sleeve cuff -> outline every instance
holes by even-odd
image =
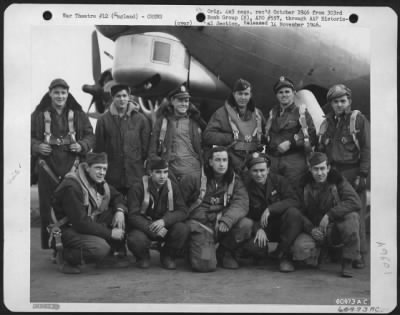
[[[115,212],[124,212],[122,213],[127,214],[127,210],[126,207],[118,206],[117,205]]]

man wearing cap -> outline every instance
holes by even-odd
[[[299,107],[295,105],[294,100],[296,91],[293,82],[289,79],[283,76],[273,85],[273,90],[279,103],[271,109],[266,126],[266,134],[268,143],[267,152],[271,159],[271,168],[272,172],[277,173],[285,177],[291,184],[296,185],[299,180],[307,171],[306,155],[312,150],[312,146],[316,143],[316,136],[314,124],[310,115],[303,105]]]
[[[47,231],[47,227],[50,222],[50,201],[54,190],[66,173],[73,169],[78,165],[79,161],[85,154],[91,150],[94,144],[94,140],[93,129],[86,114],[83,111],[81,106],[69,91],[69,86],[65,80],[59,78],[54,80],[50,83],[49,90],[43,97],[31,116],[31,154],[34,161],[33,167],[37,171],[41,224],[41,244],[43,249],[48,249],[48,243],[49,235]]]
[[[134,184],[130,189],[128,195],[128,204],[129,212],[128,217],[130,229],[127,241],[128,248],[133,253],[136,258],[136,265],[140,268],[148,268],[150,264],[150,253],[149,251],[152,241],[158,242],[160,249],[160,262],[165,269],[176,269],[175,258],[177,253],[182,250],[189,233],[189,227],[183,222],[187,216],[187,209],[177,185],[168,178],[169,166],[166,160],[156,157],[148,161],[150,173],[150,176],[144,176],[142,182]]]
[[[247,191],[239,176],[234,173],[231,160],[226,147],[215,146],[208,153],[208,158],[201,181],[187,182],[182,188],[182,192],[191,204],[189,219],[189,224],[191,231],[189,246],[190,260],[192,268],[196,271],[204,272],[215,271],[217,262],[222,268],[237,269],[239,265],[236,256],[236,251],[243,242],[250,237],[251,229],[251,221],[245,217],[248,211],[249,203]],[[220,243],[216,251],[215,242]]]
[[[214,145],[229,147],[229,152],[231,156],[234,169],[238,174],[242,174],[246,160],[251,153],[261,149],[262,151],[263,132],[265,124],[265,120],[260,110],[255,107],[255,103],[252,97],[252,88],[250,83],[243,79],[238,79],[234,85],[232,93],[226,101],[224,106],[218,109],[211,118],[204,132],[203,137],[204,144],[210,147]]]
[[[341,275],[344,277],[352,277],[351,269],[352,263],[360,258],[359,212],[361,207],[361,202],[358,195],[346,179],[338,172],[331,168],[327,157],[324,153],[316,152],[311,155],[309,162],[309,171],[302,180],[301,187],[298,192],[298,199],[301,204],[301,209],[304,215],[304,231],[310,235],[316,242],[322,246],[342,246],[342,266]]]
[[[126,196],[129,188],[136,182],[140,182],[144,172],[144,162],[147,157],[150,134],[150,124],[146,117],[137,111],[139,107],[136,97],[132,97],[130,102],[130,88],[126,85],[116,83],[110,88],[113,101],[109,108],[99,119],[97,123],[95,132],[96,140],[94,152],[107,152],[109,159],[109,169],[106,176],[106,180]]]
[[[104,180],[108,165],[106,153],[88,153],[85,162],[80,163],[76,171],[66,174],[64,179],[55,191],[53,202],[54,215],[56,220],[55,224],[61,228],[63,250],[59,253],[62,263],[59,269],[65,273],[80,273],[79,265],[86,263],[96,263],[100,267],[112,264],[117,266],[119,262],[110,256],[112,249],[120,247],[124,239],[125,219],[127,208],[123,196]]]
[[[367,180],[370,170],[370,127],[369,122],[363,114],[356,110],[352,111],[351,107],[352,101],[351,89],[342,84],[331,86],[327,94],[328,105],[332,107],[333,111],[329,112],[321,125],[319,135],[319,150],[326,153],[330,160],[333,167],[339,171],[353,186],[360,196],[362,202],[362,206],[360,214],[360,226],[361,248],[362,256],[360,260],[355,262],[360,268],[364,267],[364,260],[363,256],[367,253],[367,244],[365,227],[366,213],[366,198]]]
[[[202,141],[201,136],[206,124],[202,118],[198,110],[190,101],[190,95],[186,85],[182,85],[168,93],[168,103],[160,107],[157,113],[157,119],[151,137],[149,152],[149,158],[153,158],[159,156],[168,161],[169,166],[170,178],[179,182],[185,177],[189,176],[200,177],[202,161]]]
[[[291,258],[290,249],[297,236],[300,234],[303,228],[303,221],[301,212],[297,209],[298,205],[295,194],[287,180],[283,177],[270,172],[270,160],[266,155],[256,152],[252,156],[247,165],[249,171],[250,179],[246,186],[249,194],[250,208],[247,217],[251,219],[253,223],[252,232],[252,238],[244,244],[243,249],[258,258],[264,258],[268,253],[268,242],[279,242],[278,246],[273,255],[281,260],[279,268],[281,272],[291,272],[295,270]]]

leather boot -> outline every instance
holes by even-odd
[[[280,272],[286,272],[284,273],[291,272],[295,271],[295,268],[293,264],[292,260],[287,257],[282,257],[280,260],[279,266]]]
[[[217,250],[217,259],[221,267],[228,269],[238,269],[239,267],[239,265],[236,259],[231,251],[226,249],[221,246],[219,246],[219,248]]]
[[[130,261],[129,263],[128,257],[123,257],[117,256],[111,255],[113,256],[108,256],[104,257],[101,261],[96,262],[96,268],[102,269],[113,268],[125,268],[130,266]]]
[[[80,274],[81,272],[80,268],[76,265],[72,265],[66,262],[63,263],[63,264],[59,266],[59,269],[62,273],[67,274]]]
[[[350,278],[353,277],[352,268],[352,261],[353,260],[344,258],[342,259],[341,272],[341,276],[346,278]]]
[[[176,269],[176,265],[174,257],[174,250],[170,249],[167,249],[163,248],[160,253],[160,260],[162,267],[169,270],[173,270]]]
[[[149,250],[144,256],[139,258],[137,256],[136,259],[136,264],[135,262],[136,267],[143,269],[146,269],[150,267],[150,255]]]
[[[362,254],[360,259],[353,260],[352,265],[353,268],[357,269],[361,269],[365,268],[364,256]]]

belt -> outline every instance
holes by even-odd
[[[67,139],[63,138],[51,138],[49,142],[50,145],[54,145],[59,146],[64,145],[68,145],[74,142],[71,141],[71,139],[65,138]]]

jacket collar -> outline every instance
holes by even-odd
[[[124,116],[131,116],[132,112],[136,112],[136,107],[130,102],[129,102],[125,113]],[[119,114],[115,106],[114,102],[112,102],[109,109],[111,115],[116,116],[120,115]]]
[[[293,112],[295,110],[296,106],[294,102],[292,104],[284,108],[283,108],[279,105],[277,105],[277,109],[279,113],[288,112]]]
[[[330,184],[339,184],[343,181],[343,177],[339,172],[334,169],[330,168],[332,169],[330,170],[327,178],[327,183]],[[314,182],[311,172],[307,172],[307,173],[303,178],[302,183],[303,181],[304,186],[308,184],[313,184]]]

